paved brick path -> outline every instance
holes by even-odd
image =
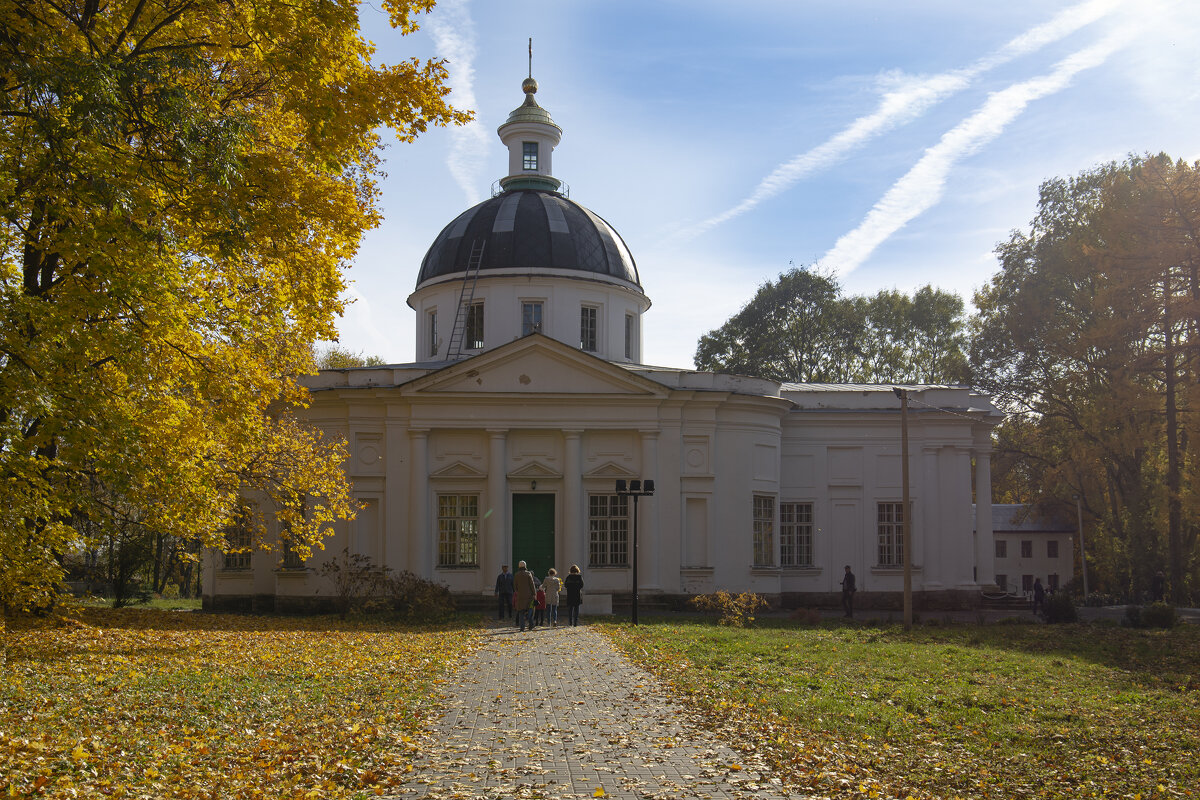
[[[396,796],[402,798],[589,798],[598,796],[634,800],[649,798],[782,798],[784,794],[762,765],[716,741],[688,717],[688,711],[671,699],[651,675],[631,664],[599,633],[583,625],[519,633],[513,628],[494,628],[482,633],[482,644],[448,684],[444,715],[420,746],[417,769]]]

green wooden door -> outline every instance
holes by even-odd
[[[554,566],[555,546],[554,526],[555,514],[555,497],[551,494],[513,494],[512,499],[512,564],[514,573],[518,563],[523,559],[539,581],[546,576],[548,568]]]

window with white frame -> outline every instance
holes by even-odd
[[[995,557],[1000,558],[1007,558],[1007,540],[998,540],[994,541]]]
[[[472,302],[468,309],[463,343],[466,348],[478,350],[484,348],[484,302]]]
[[[437,309],[430,309],[427,315],[428,323],[427,327],[428,333],[428,356],[432,358],[437,356],[439,343],[438,338],[437,313]]]
[[[523,169],[529,171],[533,171],[538,169],[538,142],[522,142],[523,160]]]
[[[1047,558],[1057,558],[1059,555],[1059,542],[1056,540],[1049,540],[1047,543]]]
[[[810,567],[813,563],[813,502],[786,502],[780,504],[780,547],[781,567]]]
[[[879,502],[877,508],[878,553],[877,560],[878,566],[885,567],[899,567],[904,565],[903,538],[903,529],[904,519],[902,503],[894,502]]]
[[[635,342],[636,332],[636,317],[631,314],[626,314],[625,319],[624,354],[626,359],[632,359],[636,350]]]
[[[438,567],[478,567],[478,549],[479,503],[477,494],[447,494],[438,494]]]
[[[251,558],[253,549],[252,510],[247,507],[240,507],[225,532],[224,570],[248,570],[251,566]]]
[[[580,349],[589,352],[595,352],[598,348],[598,308],[594,306],[584,305],[581,309],[580,340]]]
[[[753,495],[753,566],[774,566],[775,562],[774,522],[775,498],[767,495]]]
[[[544,305],[542,301],[522,301],[522,324],[521,335],[525,336],[535,332],[542,332]]]
[[[1032,540],[1022,540],[1020,543],[1020,554],[1021,558],[1032,558],[1033,554],[1033,544]]]
[[[588,510],[589,528],[589,562],[591,567],[602,567],[625,566],[629,565],[629,516],[628,497],[604,494],[590,494]]]

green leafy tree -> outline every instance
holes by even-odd
[[[345,447],[297,424],[289,411],[308,402],[296,377],[313,370],[311,342],[334,339],[345,267],[365,230],[379,223],[375,179],[381,126],[410,141],[430,124],[454,124],[468,117],[446,104],[445,70],[438,61],[377,65],[357,26],[357,3],[346,0],[299,4],[280,0],[113,0],[103,3],[0,0],[0,478],[0,605],[12,609],[50,599],[66,554],[85,545],[71,519],[100,519],[106,511],[88,487],[98,485],[135,511],[139,525],[218,547],[240,492],[255,489],[293,517],[287,529],[300,553],[317,544],[331,518],[353,515],[342,463]],[[384,0],[394,26],[406,34],[433,0]]]
[[[699,369],[749,375],[785,382],[959,383],[967,378],[965,321],[962,298],[926,286],[910,297],[896,290],[885,290],[871,297],[843,297],[840,286],[831,276],[797,268],[761,285],[750,302],[718,329],[701,337],[694,361]]]
[[[365,355],[360,351],[353,351],[338,345],[334,344],[315,351],[315,364],[318,369],[342,369],[360,367],[382,366],[387,363],[384,359],[373,355]]]

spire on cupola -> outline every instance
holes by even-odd
[[[499,181],[503,190],[534,189],[557,191],[562,182],[552,176],[551,165],[552,151],[561,139],[562,130],[552,119],[549,113],[538,104],[534,96],[539,86],[532,76],[532,42],[530,38],[530,74],[522,83],[525,100],[522,105],[511,112],[506,122],[499,127],[497,132],[502,142],[509,150],[508,175]]]

